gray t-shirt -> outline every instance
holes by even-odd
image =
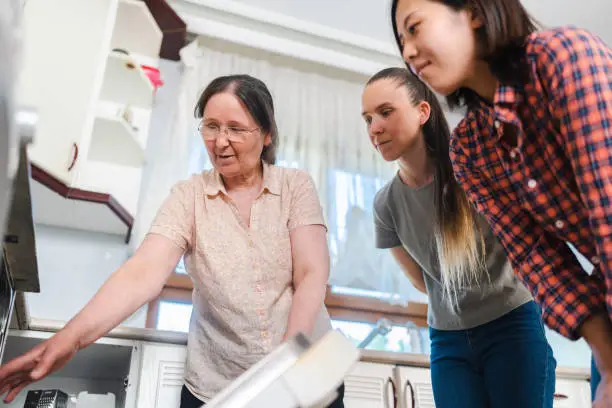
[[[436,215],[434,204],[435,183],[433,182],[419,188],[408,187],[397,175],[376,194],[374,204],[374,213],[377,248],[389,248],[403,246],[419,266],[423,272],[429,300],[428,324],[437,330],[457,330],[473,328],[496,319],[531,300],[531,295],[515,276],[507,259],[503,248],[484,219],[477,215],[477,220],[484,236],[487,268],[490,279],[484,273],[481,281],[465,290],[459,292],[456,305],[443,296],[438,256],[435,243],[435,221]]]

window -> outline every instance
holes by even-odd
[[[333,264],[337,261],[342,243],[346,240],[347,230],[348,226],[346,221],[352,208],[356,207],[365,211],[368,215],[372,215],[373,204],[375,195],[378,190],[383,187],[386,181],[380,178],[366,176],[337,169],[332,169],[328,171],[328,220],[330,251]]]
[[[187,332],[189,328],[189,324],[193,306],[191,303],[186,303],[174,301],[168,301],[164,300],[159,302],[159,310],[155,327],[160,330],[176,331],[181,332]]]
[[[397,304],[405,304],[410,301],[426,303],[428,297],[413,287],[391,255],[390,251],[376,248],[373,210],[375,195],[388,181],[378,177],[373,177],[332,168],[328,173],[327,206],[330,252],[332,263],[330,282],[334,289],[361,290],[360,296],[374,296],[381,300]]]

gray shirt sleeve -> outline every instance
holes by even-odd
[[[386,191],[382,190],[375,196],[374,205],[375,242],[377,248],[385,249],[400,246],[402,245],[395,228],[391,214],[386,201],[387,196]]]

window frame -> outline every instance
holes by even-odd
[[[411,322],[419,327],[428,328],[427,319],[428,304],[418,302],[410,302],[405,306],[395,305],[373,298],[368,297],[333,293],[328,285],[325,303],[331,319],[338,320],[361,322],[375,324],[380,318],[385,318],[396,324],[401,325]],[[159,295],[148,304],[146,323],[146,328],[156,329],[159,312],[159,306],[162,301],[168,301],[192,304],[193,283],[188,275],[175,273],[168,280]]]

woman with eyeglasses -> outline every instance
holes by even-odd
[[[58,333],[32,350],[0,367],[0,391],[10,402],[27,385],[42,378],[66,364],[76,352],[97,340],[159,294],[180,259],[184,256],[186,268],[194,284],[192,313],[188,338],[185,382],[181,396],[181,408],[199,407],[285,340],[302,331],[316,340],[332,329],[324,304],[329,268],[329,258],[324,221],[319,200],[312,178],[304,171],[274,166],[278,137],[271,94],[263,82],[247,75],[233,75],[214,79],[203,92],[195,108],[195,116],[201,119],[199,129],[214,168],[176,184],[160,209],[146,238],[132,257],[113,274],[89,303]],[[343,407],[343,387],[339,387],[337,399],[329,406],[336,408]]]

